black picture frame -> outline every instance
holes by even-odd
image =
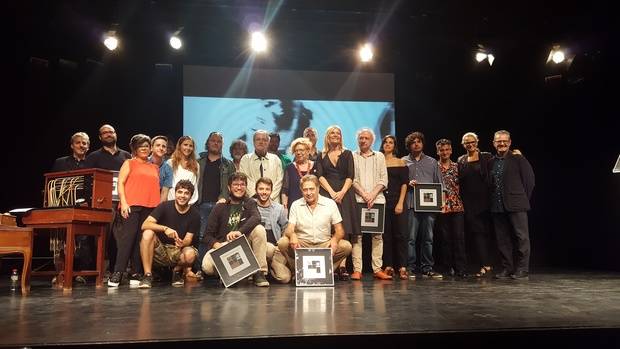
[[[115,202],[119,202],[120,200],[120,198],[118,192],[118,185],[119,171],[112,171],[113,173],[112,192],[112,201]]]
[[[297,248],[295,251],[295,282],[297,287],[306,286],[317,286],[321,287],[330,286],[334,286],[333,263],[331,248]]]
[[[417,183],[413,189],[413,210],[416,212],[441,212],[443,204],[442,189],[442,183]]]
[[[366,203],[357,203],[358,209],[358,216],[360,221],[361,233],[378,234],[384,234],[385,214],[385,204],[379,204],[375,203],[369,210]]]
[[[215,267],[225,287],[229,287],[255,273],[260,270],[257,260],[244,234],[241,237],[229,242],[217,249],[210,252]]]
[[[619,155],[614,167],[612,170],[612,173],[620,173],[620,155]]]

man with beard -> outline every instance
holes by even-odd
[[[173,172],[171,167],[165,160],[167,150],[168,140],[167,136],[159,135],[152,138],[151,144],[152,152],[150,158],[150,162],[159,166],[161,201],[162,202],[167,200],[168,192],[172,185]]]
[[[86,157],[84,168],[98,168],[115,171],[119,171],[122,165],[125,160],[131,159],[130,153],[117,147],[117,135],[114,128],[110,124],[105,124],[99,128],[99,138],[102,144],[101,148],[92,152]],[[117,218],[117,210],[113,206],[113,218],[111,227],[108,229],[106,238],[107,246],[106,250],[109,262],[110,273],[114,267],[116,256],[116,240],[113,238],[120,229],[121,220]]]
[[[270,267],[271,276],[279,283],[288,283],[291,278],[291,273],[289,269],[286,265],[287,261],[276,246],[276,245],[288,223],[287,212],[283,205],[278,203],[273,202],[270,198],[273,183],[269,178],[263,177],[258,180],[256,184],[256,199],[261,217],[261,225],[265,228],[267,236],[267,261]]]
[[[496,156],[491,160],[490,168],[491,192],[491,210],[503,270],[494,277],[498,279],[505,279],[509,278],[525,280],[529,279],[530,244],[527,212],[530,208],[530,201],[535,183],[535,176],[531,166],[527,159],[523,156],[510,151],[511,141],[510,133],[505,130],[495,131],[493,144],[497,152]]]
[[[192,266],[198,254],[196,248],[191,246],[193,237],[200,227],[200,217],[197,209],[189,205],[189,200],[193,194],[194,186],[189,180],[180,180],[175,187],[175,200],[164,201],[156,207],[146,219],[142,225],[143,234],[140,243],[140,253],[145,275],[140,282],[139,288],[151,288],[152,282],[152,267],[153,263],[160,266],[173,268],[172,286],[180,286],[184,285],[183,271]]]
[[[204,257],[207,250],[206,246],[200,243],[203,239],[209,215],[217,203],[223,203],[229,198],[228,183],[228,179],[235,171],[234,163],[222,156],[223,135],[218,132],[211,132],[208,137],[205,144],[205,152],[200,153],[200,157],[198,161],[201,172],[197,182],[198,198],[196,204],[199,209],[200,215],[200,228],[198,236],[195,237],[194,246],[197,246],[200,258]],[[199,260],[195,266],[195,270],[200,270]]]
[[[131,154],[128,152],[117,147],[117,135],[114,128],[110,125],[106,124],[99,128],[99,138],[102,144],[102,148],[92,152],[86,157],[85,168],[97,168],[115,171],[119,171],[124,161],[131,158]]]
[[[247,176],[240,172],[235,172],[228,179],[229,198],[226,202],[216,204],[208,218],[207,224],[202,242],[210,249],[202,260],[202,270],[207,275],[216,275],[216,270],[210,252],[221,247],[226,243],[242,236],[246,235],[258,262],[260,269],[253,277],[255,285],[261,287],[270,286],[265,277],[268,271],[266,252],[267,241],[265,228],[260,224],[261,218],[256,202],[246,196],[246,188],[248,183]]]

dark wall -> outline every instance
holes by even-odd
[[[407,8],[408,14],[394,15],[382,31],[377,60],[372,67],[358,67],[345,49],[345,39],[354,38],[369,27],[352,20],[343,22],[340,12],[329,12],[323,27],[310,24],[317,14],[308,10],[305,18],[292,12],[280,14],[281,25],[299,30],[295,33],[279,34],[278,48],[271,52],[274,58],[259,60],[257,66],[271,68],[344,71],[360,69],[395,73],[397,135],[400,141],[414,129],[424,132],[427,140],[426,153],[434,156],[433,145],[438,138],[450,138],[455,144],[454,160],[462,151],[458,144],[463,133],[474,130],[481,138],[480,148],[492,152],[491,139],[494,131],[505,128],[513,134],[513,147],[520,149],[533,165],[537,181],[531,214],[532,262],[535,267],[555,266],[620,270],[620,260],[616,252],[620,242],[617,215],[620,211],[620,175],[611,173],[611,168],[620,151],[618,144],[619,121],[614,109],[617,51],[612,46],[600,17],[587,18],[599,26],[584,32],[575,25],[545,33],[535,21],[530,29],[514,30],[498,27],[505,37],[493,39],[500,51],[493,67],[474,64],[468,31],[442,20],[454,19],[454,13],[429,11],[427,16],[421,16],[422,10]],[[165,48],[148,44],[142,22],[129,21],[127,27],[134,26],[121,53],[109,54],[68,29],[70,23],[78,23],[85,28],[102,27],[101,18],[56,7],[44,9],[26,5],[19,9],[18,24],[33,24],[32,28],[22,32],[17,44],[15,68],[11,71],[10,117],[14,126],[3,128],[9,147],[2,177],[3,189],[0,210],[41,205],[42,176],[51,166],[54,159],[67,153],[69,136],[80,129],[91,136],[91,150],[98,148],[97,128],[105,122],[116,127],[121,147],[126,148],[130,137],[135,133],[180,135],[182,128],[182,63],[240,67],[246,60],[238,38],[228,32],[221,22],[204,35],[211,41],[212,50],[191,43],[183,54],[172,54]],[[545,67],[549,38],[558,32],[580,44],[582,49],[562,78],[545,82],[545,77],[554,74]],[[361,17],[372,17],[372,11],[361,11]],[[312,30],[324,40],[311,39]],[[210,28],[206,22],[193,30]],[[62,44],[61,37],[66,34],[70,41]],[[491,16],[493,24],[502,20]],[[338,31],[328,26],[338,24]]]

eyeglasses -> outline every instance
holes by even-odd
[[[237,187],[241,188],[242,187],[246,187],[246,183],[240,182],[233,182],[232,184],[231,182],[231,187]]]

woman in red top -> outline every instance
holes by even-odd
[[[118,181],[118,190],[120,201],[120,211],[122,218],[122,228],[116,238],[117,242],[117,255],[113,273],[108,280],[108,287],[118,287],[121,281],[122,274],[126,269],[131,255],[134,276],[141,271],[139,244],[141,236],[141,225],[151,212],[160,202],[159,181],[159,170],[158,166],[148,161],[151,150],[151,138],[143,134],[138,134],[131,137],[130,146],[133,158],[125,161],[120,169]],[[134,277],[138,282],[138,278]]]

